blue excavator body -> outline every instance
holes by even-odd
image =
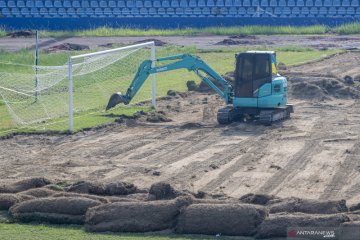
[[[193,72],[212,89],[223,98],[226,107],[219,109],[217,119],[220,124],[230,123],[235,120],[247,121],[256,119],[262,123],[268,125],[275,121],[288,118],[293,110],[293,106],[288,104],[287,93],[288,90],[286,78],[279,75],[276,69],[276,56],[275,52],[265,51],[250,51],[236,55],[235,81],[232,83],[226,80],[206,63],[198,57],[188,54],[183,54],[156,59],[157,62],[170,61],[172,62],[161,66],[153,67],[151,60],[146,60],[140,65],[134,78],[125,94],[115,93],[111,96],[106,111],[120,103],[129,104],[148,77],[153,74],[180,69],[186,69]]]

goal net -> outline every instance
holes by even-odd
[[[68,62],[63,65],[57,66],[36,66],[18,65],[13,67],[14,71],[0,72],[0,95],[4,103],[5,103],[12,118],[17,124],[26,125],[43,125],[55,123],[56,121],[69,122],[69,130],[73,130],[77,115],[92,114],[95,112],[104,111],[107,103],[111,95],[115,92],[126,92],[127,88],[135,75],[140,64],[145,60],[155,58],[155,47],[153,42],[150,42],[75,56],[70,57]],[[151,81],[147,81],[132,102],[134,104],[147,100],[152,100]],[[151,101],[147,101],[147,104],[151,105]]]

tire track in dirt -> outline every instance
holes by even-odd
[[[359,164],[358,162],[360,150],[360,141],[357,141],[351,149],[349,154],[336,172],[331,181],[325,188],[323,193],[320,195],[320,199],[324,199],[335,198],[348,183],[349,185],[351,174],[356,168]],[[355,191],[359,192],[360,190],[358,189],[354,189],[351,191],[351,195],[355,195]]]
[[[255,153],[260,159],[262,156],[262,154],[265,150],[268,144],[268,140],[263,140],[257,135],[253,136],[238,143],[243,147],[239,149],[231,147],[227,148],[219,154],[210,158],[206,162],[210,165],[211,163],[218,162],[217,163],[221,162],[225,165],[238,156],[242,155],[236,162],[229,167],[223,170],[218,176],[203,187],[200,188],[201,191],[209,192],[214,189],[220,186],[224,182],[228,180],[233,174],[237,172],[240,168],[254,160],[252,157]],[[191,166],[192,169],[196,169],[197,166]],[[196,162],[194,165],[198,165]],[[244,154],[244,150],[246,151]]]
[[[312,156],[316,150],[320,148],[321,138],[320,136],[324,134],[324,130],[328,128],[325,127],[324,114],[322,110],[320,113],[319,121],[313,125],[312,129],[307,136],[310,140],[306,140],[304,145],[288,162],[284,167],[267,180],[265,184],[260,187],[257,191],[262,194],[276,194],[282,189],[275,190],[284,182],[288,182],[295,177],[295,173],[306,166],[309,162],[311,160]]]

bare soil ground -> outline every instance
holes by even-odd
[[[86,180],[108,182],[129,181],[142,188],[148,188],[153,182],[168,181],[179,190],[203,191],[216,195],[227,195],[233,197],[239,197],[248,193],[274,194],[280,197],[296,197],[312,199],[346,199],[350,204],[359,202],[360,196],[360,127],[360,107],[358,82],[353,86],[346,85],[342,79],[344,75],[353,75],[360,72],[360,52],[350,52],[317,62],[287,69],[284,73],[290,80],[290,100],[295,106],[295,112],[289,120],[267,127],[251,123],[236,123],[226,126],[221,126],[216,123],[216,110],[224,104],[216,95],[208,93],[186,93],[158,101],[159,110],[163,110],[171,122],[150,123],[142,118],[137,120],[127,119],[122,123],[69,136],[60,135],[48,136],[43,135],[17,136],[8,139],[0,140],[0,178],[4,181],[29,177],[44,177],[56,181],[72,182]],[[317,85],[323,92],[325,98],[319,98],[315,95],[296,95],[292,88],[300,81],[315,85],[320,81],[338,81],[336,89],[344,89],[339,92],[327,89],[324,85]]]
[[[261,35],[259,36],[173,36],[163,37],[159,36],[155,37],[85,37],[51,38],[44,38],[40,37],[39,44],[40,48],[45,49],[64,44],[76,44],[87,45],[92,49],[102,47],[111,46],[113,44],[132,44],[141,42],[148,39],[152,40],[156,39],[158,43],[164,44],[164,43],[187,46],[196,46],[200,48],[238,47],[249,46],[259,46],[270,45],[274,47],[293,45],[322,49],[326,48],[331,49],[337,49],[360,48],[360,36],[356,35],[338,36],[334,35],[316,36],[280,35]],[[5,37],[0,39],[0,49],[15,51],[24,48],[35,48],[35,42],[34,38],[17,38]]]

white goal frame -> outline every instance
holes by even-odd
[[[73,87],[72,64],[72,60],[91,56],[104,55],[102,54],[112,53],[124,50],[126,50],[143,47],[150,47],[151,49],[151,55],[152,67],[155,67],[155,63],[156,59],[155,54],[155,43],[156,42],[152,41],[151,42],[147,42],[139,44],[131,45],[124,47],[90,53],[73,56],[68,57],[68,121],[68,130],[71,134],[72,133],[74,129],[73,114]],[[156,106],[156,84],[155,73],[151,74],[152,80],[151,88],[152,94],[152,107],[155,108]]]

